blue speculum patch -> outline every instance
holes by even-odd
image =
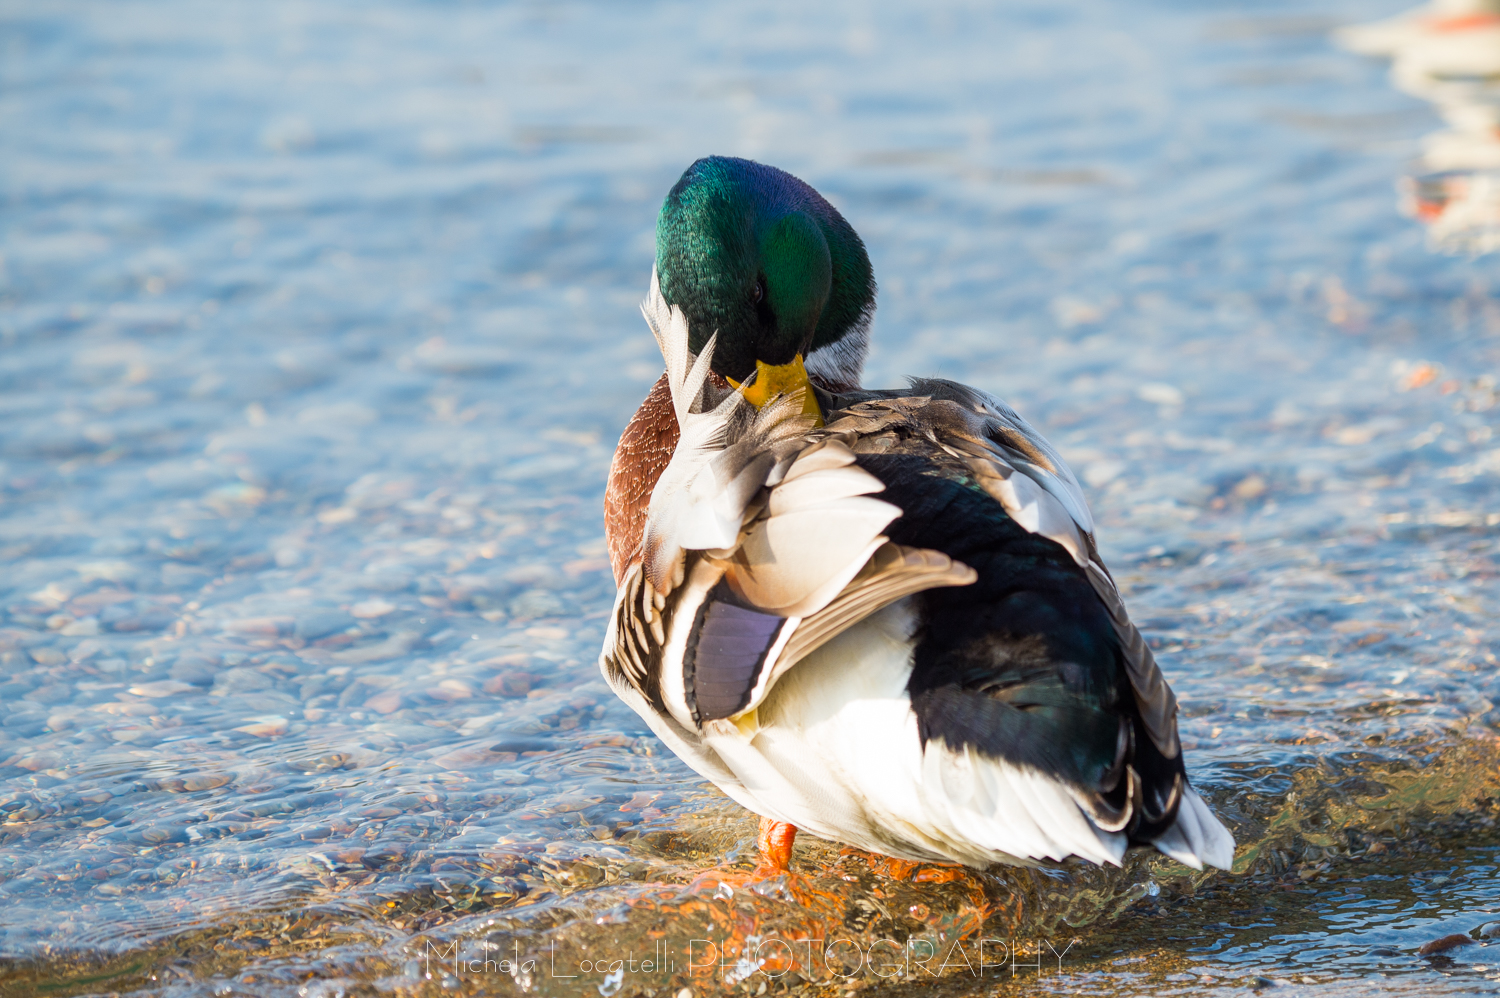
[[[724,601],[710,599],[701,610],[689,639],[683,668],[692,682],[692,695],[689,701],[702,721],[726,718],[740,711],[748,704],[751,692],[766,662],[767,655],[786,622],[786,618],[760,612]]]

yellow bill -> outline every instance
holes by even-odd
[[[791,362],[783,365],[770,365],[758,360],[753,382],[743,390],[745,398],[759,409],[779,395],[802,393],[803,414],[813,418],[816,426],[824,426],[823,418],[805,368],[802,355],[798,353]],[[742,383],[726,378],[733,387],[740,388]]]

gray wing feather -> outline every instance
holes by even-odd
[[[781,654],[781,659],[789,663],[797,661],[869,615],[906,596],[933,588],[968,585],[977,580],[977,573],[970,567],[937,551],[908,547],[887,542],[869,559],[864,567],[833,601],[817,613],[803,619]]]

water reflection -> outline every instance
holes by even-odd
[[[1348,49],[1392,59],[1391,79],[1400,90],[1432,102],[1448,127],[1424,137],[1417,169],[1402,183],[1403,209],[1427,225],[1433,246],[1447,252],[1481,254],[1500,248],[1500,5],[1491,0],[1438,0],[1395,17],[1338,31],[1337,37]]]

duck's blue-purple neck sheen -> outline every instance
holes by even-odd
[[[813,188],[784,171],[745,159],[711,156],[692,163],[669,193],[658,217],[655,263],[664,300],[682,309],[690,324],[690,348],[697,354],[712,334],[719,333],[712,366],[719,375],[743,382],[756,368],[756,361],[778,366],[865,330],[873,313],[876,287],[864,243],[837,210]]]

